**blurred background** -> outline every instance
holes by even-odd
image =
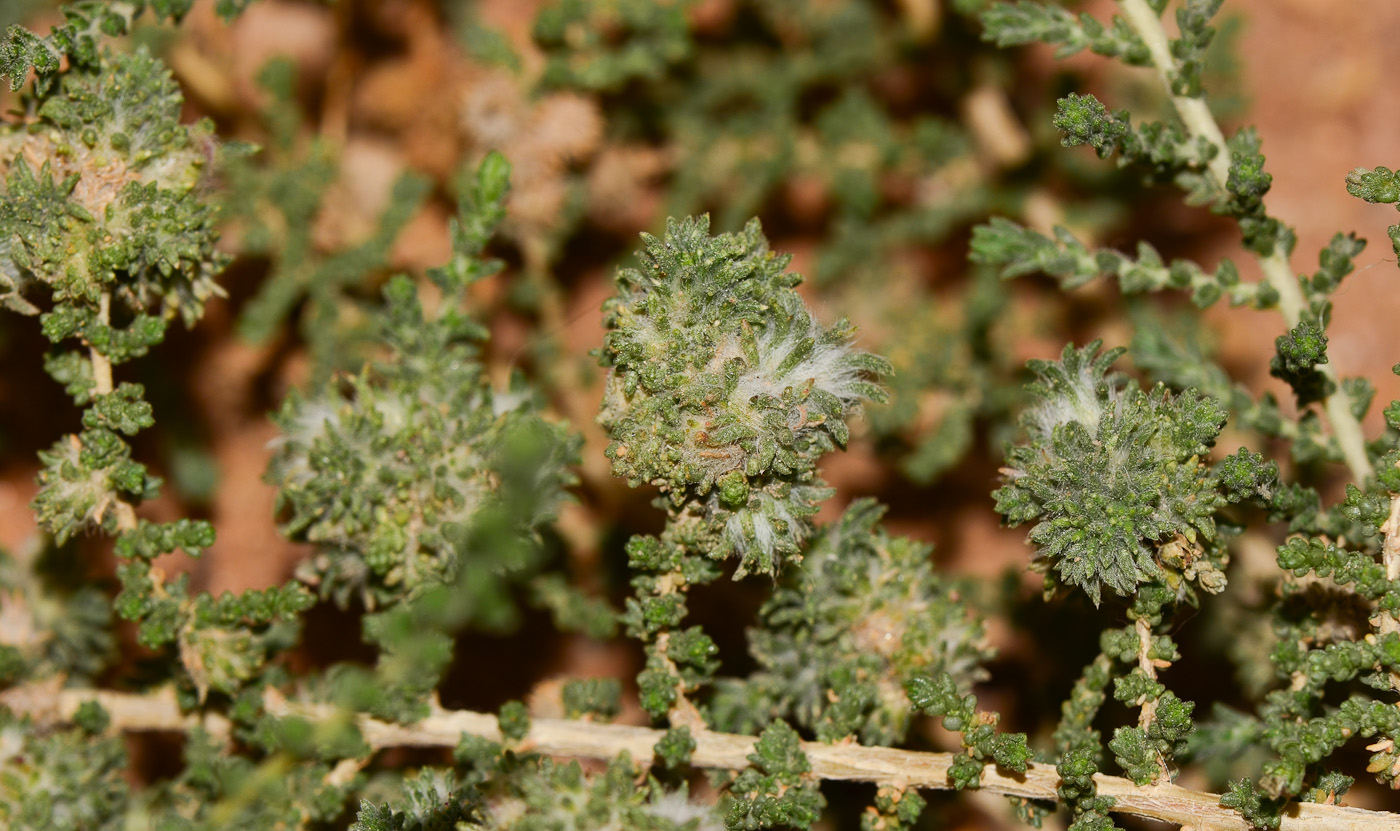
[[[1002,443],[1012,437],[1026,358],[1055,356],[1068,340],[1130,344],[1144,314],[1223,365],[1248,388],[1292,398],[1267,374],[1278,314],[1216,307],[1199,319],[1179,297],[1123,299],[1115,285],[1096,283],[1063,295],[1046,277],[1005,283],[965,261],[972,226],[1000,214],[1043,231],[1062,224],[1090,242],[1130,251],[1144,238],[1169,257],[1235,258],[1246,280],[1259,277],[1231,225],[1083,149],[1062,149],[1050,121],[1056,97],[1089,90],[1140,119],[1166,115],[1155,77],[1084,54],[1057,62],[1047,47],[1001,51],[980,41],[976,0],[599,0],[344,0],[334,3],[261,0],[228,25],[202,0],[180,27],[144,27],[135,39],[166,59],[186,95],[187,118],[213,120],[207,192],[223,209],[223,247],[233,259],[204,321],[122,371],[149,388],[159,426],[138,438],[138,452],[169,484],[145,516],[211,518],[219,539],[199,562],[167,562],[213,593],[284,581],[309,550],[279,536],[273,488],[261,480],[276,431],[267,416],[289,391],[359,367],[374,352],[359,326],[388,276],[445,262],[458,184],[490,149],[503,151],[515,170],[508,218],[494,251],[506,269],[473,288],[473,313],[491,327],[488,360],[497,383],[523,372],[585,439],[579,487],[556,527],[558,557],[576,581],[615,601],[626,593],[625,538],[661,526],[648,489],[631,490],[610,475],[595,417],[603,375],[588,352],[602,342],[600,306],[641,231],[659,231],[667,216],[709,211],[719,231],[758,215],[776,250],[790,252],[821,318],[851,317],[865,347],[895,362],[891,404],[867,412],[848,451],[828,458],[823,474],[839,490],[824,519],[860,495],[887,501],[892,530],[934,543],[938,563],[952,573],[993,579],[982,601],[992,610],[1039,594],[1039,577],[1025,574],[1024,529],[1002,529],[991,507]],[[1336,298],[1330,355],[1341,374],[1370,377],[1382,403],[1400,395],[1397,268],[1384,232],[1395,212],[1348,197],[1343,178],[1355,166],[1400,165],[1400,6],[1389,0],[1228,0],[1205,81],[1226,128],[1255,124],[1275,183],[1266,204],[1299,233],[1294,269],[1310,272],[1333,233],[1353,230],[1372,241]],[[35,320],[5,316],[0,329],[0,545],[14,552],[34,546],[35,453],[77,426],[78,414],[34,357],[46,348]],[[443,694],[447,705],[485,707],[541,691],[540,679],[561,674],[631,676],[641,653],[633,644],[551,635],[547,618],[526,617],[513,632],[483,633],[465,647],[500,659],[501,673]],[[1041,667],[1033,660],[1046,627],[1092,627],[1087,610],[1056,605],[1040,619],[996,619],[990,632],[1001,652],[982,704],[1008,712],[1010,729],[1035,729],[1044,714],[1005,693],[1038,686],[1056,703],[1080,666]],[[727,671],[744,669],[743,631],[766,587],[725,585],[691,604],[720,644]],[[319,665],[358,654],[338,636],[352,611],[313,612],[303,660]],[[0,21],[46,31],[56,7],[40,0],[7,0]],[[1206,698],[1214,665],[1209,657],[1172,675]],[[100,541],[88,540],[94,570],[111,569]],[[1091,1],[1078,6],[1106,21],[1115,4]],[[1209,616],[1181,637],[1210,640]],[[1373,437],[1383,427],[1378,405],[1366,420]]]

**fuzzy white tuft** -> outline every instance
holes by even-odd
[[[1086,365],[1080,367],[1076,376],[1067,388],[1057,391],[1057,395],[1040,402],[1030,413],[1032,427],[1042,436],[1049,437],[1057,426],[1073,422],[1081,423],[1091,435],[1096,435],[1102,416],[1116,405],[1121,395],[1121,390],[1111,385],[1107,389],[1107,401],[1101,401],[1096,388],[1096,378],[1091,366]]]
[[[315,477],[308,460],[310,449],[317,438],[339,427],[341,423],[338,408],[321,399],[310,399],[302,402],[293,422],[283,434],[270,440],[265,447],[274,452],[289,444],[303,449],[286,457],[281,476],[287,485],[302,486]]]
[[[788,337],[780,340],[777,335],[766,329],[758,338],[759,364],[739,379],[732,399],[735,403],[746,402],[755,395],[762,394],[778,397],[786,387],[803,387],[810,379],[816,387],[832,394],[849,407],[862,399],[856,387],[863,379],[863,370],[848,360],[853,351],[848,344],[821,344],[822,326],[809,318],[806,331],[789,333]],[[784,374],[779,374],[777,370],[806,336],[818,341],[810,355]]]
[[[735,551],[742,556],[755,548],[769,558],[774,558],[779,534],[773,523],[778,520],[787,524],[789,534],[800,536],[806,525],[794,518],[784,503],[765,494],[758,494],[758,504],[735,512],[726,523],[726,534]],[[746,534],[745,521],[746,517],[752,521],[752,535]]]
[[[671,791],[643,807],[645,811],[655,817],[673,822],[677,825],[683,827],[692,822],[696,823],[691,831],[721,831],[724,827],[717,816],[715,807],[692,802],[684,793]]]

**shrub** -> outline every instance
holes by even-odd
[[[1251,128],[1226,136],[1205,92],[1215,73],[1218,0],[1175,4],[1175,36],[1163,24],[1167,0],[1121,0],[1108,22],[1045,3],[544,3],[523,46],[471,4],[336,11],[344,37],[377,26],[404,55],[359,56],[371,64],[347,91],[332,71],[319,117],[307,109],[314,56],[271,60],[242,87],[192,45],[227,20],[289,13],[239,2],[70,3],[47,36],[13,25],[0,64],[20,95],[0,132],[0,294],[17,339],[43,335],[43,367],[79,415],[57,417],[32,504],[40,539],[0,559],[0,817],[8,828],[810,828],[819,820],[877,831],[922,823],[953,792],[979,790],[1009,798],[1007,813],[1036,826],[1063,809],[1075,830],[1112,828],[1117,814],[1194,827],[1393,827],[1394,814],[1339,806],[1351,786],[1400,788],[1400,403],[1390,403],[1384,432],[1363,426],[1375,390],[1366,378],[1342,377],[1327,355],[1333,300],[1366,244],[1340,232],[1300,277],[1293,229],[1268,212],[1261,140]],[[188,434],[189,387],[172,341],[256,357],[235,406],[277,392],[263,513],[211,509],[210,456]],[[1020,70],[965,34],[1005,47],[1040,42],[1154,70],[1160,87],[1134,103],[1160,122],[1069,91],[1044,121],[1121,170],[1094,174],[1017,126],[996,74]],[[954,521],[992,510],[1006,526],[1028,526],[1023,560],[997,583],[937,568],[928,544],[896,532],[910,507],[853,497],[838,450],[876,463],[895,484],[884,495]],[[1142,211],[1133,178],[1175,186],[1239,230],[1246,267],[1096,243],[1108,199],[1123,212]],[[1211,355],[1197,315],[1220,301],[1279,313],[1269,372],[1294,394],[1291,406],[1235,380]],[[220,552],[218,534],[274,524],[295,577],[235,592],[192,570],[183,557]],[[1104,290],[1104,338],[1018,359],[1019,325],[1067,337],[1062,318],[1081,295],[998,282],[1044,274],[1068,291],[1110,276],[1131,306]],[[618,239],[650,224],[612,288],[588,357],[569,344],[571,307]],[[1400,178],[1388,168],[1355,169],[1344,185],[1354,197],[1400,204]],[[807,251],[810,286],[766,227],[820,237]],[[415,228],[441,227],[443,261],[430,265],[402,245]],[[956,252],[954,286],[929,287],[917,258]],[[1060,188],[1062,226],[1034,208]],[[1044,600],[1026,596],[1020,572],[1043,575]],[[998,657],[998,646],[1033,644],[1033,661]],[[538,667],[552,652],[571,670],[556,678]],[[387,170],[355,165],[393,146]],[[946,86],[918,78],[920,66],[946,70]],[[432,225],[444,195],[457,217]]]

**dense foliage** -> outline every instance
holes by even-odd
[[[492,3],[341,4],[334,12],[287,2],[80,1],[52,10],[48,35],[12,24],[0,49],[14,109],[0,125],[0,281],[9,392],[41,366],[66,409],[44,425],[31,504],[38,537],[0,560],[0,826],[18,829],[708,829],[941,827],[974,810],[982,826],[1039,825],[1059,809],[1075,831],[1111,828],[1122,813],[1194,827],[1394,827],[1385,799],[1400,783],[1400,401],[1386,406],[1384,433],[1364,430],[1375,386],[1337,371],[1328,353],[1334,299],[1366,243],[1343,228],[1301,276],[1291,263],[1298,235],[1264,205],[1273,180],[1254,129],[1224,135],[1205,95],[1220,79],[1219,0],[1121,0],[1109,21],[1042,2],[547,1],[534,10],[528,36],[492,22]],[[1141,213],[1139,183],[1172,186],[1237,229],[1243,260],[1207,266],[1144,239],[1128,254],[1100,243],[1115,217]],[[1159,87],[1132,95],[1133,113],[1078,90],[1018,115],[1006,90],[1027,69],[998,49],[1035,43],[1155,70]],[[1220,302],[1278,314],[1261,360],[1292,401],[1235,381],[1192,315]],[[986,544],[975,518],[1028,529],[1001,581],[950,572],[921,538],[932,517],[956,525],[952,547]],[[343,55],[271,49],[237,72],[199,49],[259,21],[305,20]],[[217,466],[261,454],[267,505],[221,509]],[[1338,186],[1369,203],[1400,203],[1400,173],[1358,167]],[[1117,166],[1097,169],[1017,123],[1023,115]],[[270,562],[277,579],[219,581],[218,564]],[[217,459],[197,444],[211,423],[246,440]],[[284,537],[266,550],[227,542],[265,525]],[[977,789],[1011,798],[1004,811],[958,797]],[[798,242],[807,282],[769,233]],[[602,325],[586,344],[574,338],[581,315]],[[1025,360],[1027,332],[1056,345]],[[1352,789],[1373,811],[1337,807]]]

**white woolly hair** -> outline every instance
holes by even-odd
[[[490,403],[493,416],[499,417],[507,413],[523,408],[530,403],[531,399],[529,392],[524,388],[515,390],[503,389],[493,390]]]
[[[321,398],[303,400],[290,427],[282,434],[268,441],[266,447],[275,452],[287,444],[299,445],[308,451],[316,439],[326,433],[328,428],[333,430],[341,425],[338,406]],[[299,486],[311,480],[314,475],[307,460],[307,452],[294,453],[282,471],[289,484]]]
[[[294,441],[309,444],[317,437],[326,433],[328,424],[331,430],[340,427],[339,402],[328,402],[322,398],[306,400],[297,414],[293,428],[287,437],[288,441]]]
[[[383,430],[388,433],[396,433],[408,426],[409,418],[409,405],[399,397],[393,396],[375,396],[371,402],[371,406],[381,418],[383,423]]]
[[[803,527],[791,514],[784,503],[765,494],[759,493],[760,506],[747,507],[735,512],[726,523],[726,534],[736,553],[743,555],[755,547],[770,559],[775,552],[778,537],[773,520],[786,522],[791,533],[799,535]],[[753,532],[752,537],[745,535],[744,516],[752,517]]]
[[[639,807],[641,811],[654,817],[670,821],[683,828],[694,822],[693,831],[724,831],[724,825],[717,815],[715,807],[692,801],[683,792],[669,791]],[[517,797],[495,798],[488,805],[489,814],[487,828],[507,828],[529,815],[530,811],[525,802]],[[551,811],[549,818],[557,827],[567,827],[572,824],[567,809]],[[614,814],[603,824],[596,826],[597,831],[622,831],[623,825],[620,817]]]
[[[1095,434],[1105,412],[1113,408],[1121,396],[1121,390],[1110,384],[1107,390],[1107,402],[1101,401],[1095,386],[1095,375],[1091,366],[1087,364],[1081,366],[1068,387],[1056,391],[1056,395],[1040,402],[1030,412],[1031,427],[1041,435],[1048,438],[1056,427],[1073,422],[1081,423],[1091,435]]]
[[[845,343],[821,343],[822,326],[809,316],[805,331],[789,331],[787,337],[782,339],[769,328],[758,335],[759,364],[740,378],[733,395],[734,401],[745,402],[758,393],[779,397],[785,387],[802,387],[810,378],[816,387],[836,396],[846,406],[854,405],[862,398],[855,386],[862,380],[863,370],[846,360],[852,353],[852,347]],[[805,336],[817,341],[811,353],[802,361],[783,375],[778,375],[778,369]]]

